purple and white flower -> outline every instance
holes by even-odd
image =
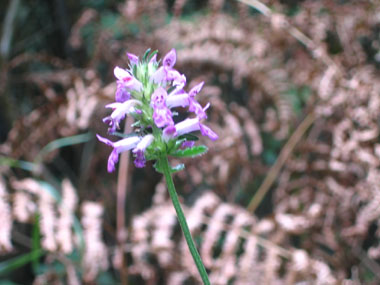
[[[181,74],[177,71],[172,68],[174,67],[176,60],[176,53],[175,49],[171,49],[165,56],[163,60],[163,65],[159,68],[157,70],[151,77],[151,79],[154,83],[159,84],[164,84],[169,81],[173,81],[175,80],[179,81],[183,81],[183,77],[181,80]]]
[[[113,148],[108,160],[107,168],[109,172],[115,171],[115,165],[118,161],[120,153],[131,149],[135,157],[134,164],[140,168],[145,166],[147,158],[155,159],[165,154],[171,153],[178,137],[196,131],[200,131],[202,135],[214,140],[218,139],[218,135],[207,126],[200,122],[207,118],[206,111],[209,107],[209,103],[204,107],[196,100],[196,96],[201,90],[204,84],[203,82],[196,85],[187,93],[184,89],[186,82],[186,77],[174,68],[176,61],[176,52],[173,48],[163,59],[159,68],[155,53],[149,61],[140,61],[136,55],[127,52],[130,64],[129,70],[118,67],[114,68],[114,74],[117,79],[117,88],[115,96],[115,102],[105,106],[112,109],[112,113],[102,120],[109,125],[109,132],[115,132],[121,121],[128,115],[132,113],[137,119],[133,126],[138,128],[139,136],[132,136],[114,142],[97,135],[97,139]],[[195,118],[189,118],[175,124],[173,118],[176,113],[170,109],[182,107],[195,114]],[[180,144],[182,149],[193,147],[194,141],[185,141]],[[154,135],[150,132],[153,128]],[[137,78],[142,79],[141,83]]]
[[[130,90],[141,91],[143,87],[142,83],[139,81],[132,75],[126,70],[119,67],[115,67],[114,72],[115,77],[118,79],[118,86],[122,86],[128,90]]]
[[[132,152],[134,153],[136,157],[134,161],[135,165],[139,168],[143,168],[144,167],[146,162],[145,155],[144,156],[146,148],[149,147],[154,140],[154,136],[152,134],[148,134],[143,137],[136,147],[137,148],[134,148]]]
[[[101,135],[96,135],[99,141],[103,142],[109,146],[113,147],[113,150],[109,156],[107,168],[108,172],[112,172],[115,170],[115,166],[118,161],[120,153],[126,151],[130,150],[136,147],[141,140],[138,136],[134,136],[123,139],[116,142],[113,142],[107,139],[100,136]]]
[[[131,53],[127,53],[128,58],[132,66],[133,65],[137,65],[139,63],[139,59],[137,55],[136,57],[136,55]]]
[[[189,111],[194,113],[201,119],[206,119],[207,117],[206,113],[205,112],[209,106],[209,104],[204,108],[195,100],[195,96],[199,93],[202,88],[204,84],[204,82],[202,82],[192,88],[189,93]]]
[[[174,122],[172,118],[172,113],[168,107],[166,105],[166,99],[168,95],[165,89],[161,87],[158,87],[154,92],[151,97],[151,108],[152,106],[154,110],[153,113],[153,119],[157,127],[159,127],[159,128],[174,124]]]
[[[205,125],[201,123],[200,122],[200,118],[197,117],[193,118],[189,118],[184,120],[180,122],[175,125],[175,131],[172,130],[174,129],[169,129],[166,135],[167,139],[168,139],[180,136],[189,133],[196,131],[200,131],[203,136],[207,136],[213,141],[218,139],[218,135]],[[165,129],[164,131],[164,136],[165,134]]]
[[[142,105],[140,101],[133,99],[128,100],[122,103],[117,102],[106,105],[107,106],[104,107],[113,109],[113,111],[110,116],[104,118],[102,122],[109,124],[109,131],[112,132],[117,131],[115,130],[119,128],[119,124],[121,120],[125,118],[126,115],[136,111],[135,106],[140,105]]]

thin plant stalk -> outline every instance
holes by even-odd
[[[159,164],[165,177],[170,197],[177,214],[178,219],[183,232],[190,251],[199,273],[201,277],[204,284],[210,284],[209,278],[203,263],[193,240],[189,229],[182,209],[176,191],[172,178],[169,163],[166,155],[159,158]]]
[[[116,210],[117,224],[117,234],[118,248],[121,260],[120,261],[120,269],[121,285],[128,285],[128,268],[124,256],[124,252],[123,248],[126,241],[125,213],[125,204],[127,192],[128,183],[128,179],[129,159],[130,156],[129,151],[121,154],[119,171],[118,175],[117,190],[117,206]],[[131,124],[134,118],[128,117],[124,129],[125,134],[131,132]]]

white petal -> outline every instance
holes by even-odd
[[[131,76],[126,70],[121,68],[117,66],[117,67],[114,68],[114,74],[117,79],[122,80],[127,77],[130,77]]]

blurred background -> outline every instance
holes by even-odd
[[[176,68],[187,76],[187,90],[204,80],[206,84],[198,98],[202,105],[211,102],[207,124],[220,136],[216,143],[200,138],[210,151],[201,157],[185,160],[186,169],[175,174],[174,179],[196,242],[213,284],[380,284],[380,137],[380,5],[378,1],[250,0],[192,0],[50,0],[3,0],[0,6],[0,284],[200,284],[198,274],[184,241],[161,175],[155,172],[150,161],[144,169],[136,169],[127,156],[122,159],[127,164],[120,173],[107,174],[106,165],[110,149],[96,140],[96,132],[106,137],[107,127],[101,119],[110,113],[103,106],[113,101],[116,88],[113,67],[128,67],[126,51],[142,56],[147,49],[158,50],[160,59],[173,47],[177,50]],[[181,163],[173,158],[172,165]]]

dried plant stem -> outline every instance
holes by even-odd
[[[117,207],[116,211],[117,227],[117,239],[120,253],[120,273],[121,281],[123,285],[128,285],[128,273],[123,253],[123,247],[126,241],[125,215],[125,205],[126,195],[128,180],[129,156],[129,152],[125,152],[121,154],[117,185]],[[124,133],[129,133],[131,130],[132,118],[128,116],[124,129]]]
[[[179,222],[183,232],[190,251],[198,270],[204,284],[210,284],[209,278],[203,263],[196,247],[193,240],[189,229],[182,209],[176,191],[174,184],[172,179],[171,172],[167,156],[162,156],[159,161],[159,164],[164,174],[168,189],[173,205],[176,211]]]
[[[320,47],[316,43],[297,28],[289,23],[288,19],[284,19],[284,30],[297,40],[308,48],[313,54],[321,59],[323,63],[330,67],[332,67],[342,75],[342,71],[339,67],[333,60],[333,59],[323,52],[319,54],[317,51]],[[269,18],[273,17],[275,13],[267,6],[261,2],[257,0],[237,0],[255,9],[265,16]]]
[[[292,135],[285,145],[282,149],[275,163],[271,168],[260,187],[251,200],[247,208],[248,212],[254,213],[275,180],[279,173],[283,165],[290,155],[298,142],[302,137],[307,130],[312,124],[315,120],[316,116],[313,112],[307,116],[297,128]]]

